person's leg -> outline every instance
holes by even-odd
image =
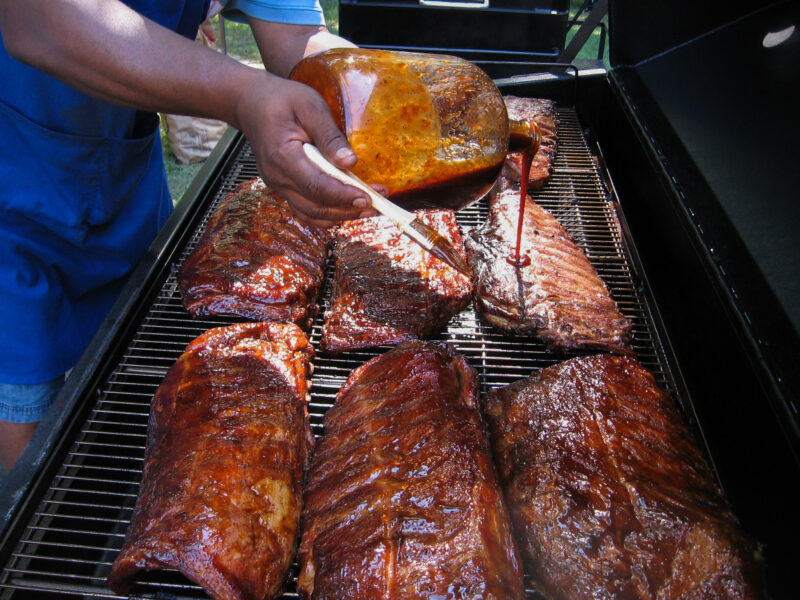
[[[29,441],[38,425],[38,421],[33,423],[16,423],[4,421],[0,421],[0,462],[5,471],[9,472],[19,457]]]
[[[64,375],[53,380],[40,384],[24,385],[0,383],[0,463],[6,472],[10,471],[31,438],[38,424],[64,383]]]

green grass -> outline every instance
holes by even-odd
[[[226,20],[224,25],[225,29],[226,49],[228,55],[248,61],[260,62],[261,58],[256,44],[248,24],[235,22]],[[215,21],[217,30],[219,29],[218,18]]]
[[[339,7],[338,0],[319,0],[324,13],[327,26],[329,30],[335,33],[338,33],[339,27]]]
[[[598,53],[601,34],[601,29],[598,27],[593,31],[591,36],[584,45],[576,57],[578,59],[587,59],[596,60],[598,57]],[[574,17],[583,5],[583,0],[571,0],[570,5],[570,20]],[[606,36],[604,51],[602,58],[604,63],[608,68],[608,36]],[[570,41],[578,30],[578,26],[574,26],[567,32],[566,41],[567,46]],[[583,11],[580,18],[584,19],[587,17],[589,11]],[[607,14],[603,20],[606,25],[606,30],[608,25]]]
[[[166,133],[162,125],[161,130],[161,138],[163,149],[165,167],[167,175],[169,188],[174,205],[182,198],[183,194],[204,163],[200,162],[189,165],[182,165],[177,162],[170,148]]]

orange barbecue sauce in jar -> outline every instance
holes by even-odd
[[[315,89],[325,100],[358,157],[353,173],[366,182],[386,186],[390,199],[410,209],[425,207],[461,208],[480,198],[491,188],[501,169],[509,145],[509,122],[503,98],[487,74],[471,63],[455,57],[402,52],[350,48],[329,50],[307,57],[297,64],[290,77]]]

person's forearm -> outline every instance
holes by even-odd
[[[305,56],[318,51],[336,47],[355,47],[352,43],[340,37],[333,35],[324,26],[313,26],[291,25],[268,22],[250,18],[249,22],[266,67],[270,72],[286,78],[296,63]]]
[[[241,130],[252,147],[261,177],[288,201],[293,210],[311,222],[325,226],[371,213],[367,196],[361,191],[326,176],[305,157],[301,144],[312,141],[338,168],[351,168],[357,159],[342,132],[337,127],[326,103],[311,87],[241,64],[149,21],[117,0],[0,0],[0,26],[7,51],[14,57],[44,71],[83,92],[108,101],[138,109],[220,119]],[[322,39],[322,46],[331,40],[323,30],[273,24],[264,29],[274,35],[260,42],[275,72],[285,76],[299,58]]]
[[[264,74],[180,36],[143,17],[117,0],[0,0],[0,24],[6,48],[13,57],[39,68],[81,91],[111,102],[140,109],[219,118],[238,128],[238,117],[231,91],[246,89],[256,76],[263,85]]]

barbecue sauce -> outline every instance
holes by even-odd
[[[358,158],[352,172],[368,184],[379,184],[386,188],[388,197],[405,208],[440,207],[458,210],[485,195],[496,180],[505,159],[509,138],[509,123],[503,98],[489,76],[470,62],[455,57],[379,50],[342,48],[314,54],[299,62],[289,77],[314,88],[324,98]]]
[[[521,248],[525,209],[530,172],[534,155],[538,151],[541,139],[541,133],[534,121],[529,122],[521,122],[513,126],[509,144],[509,152],[521,151],[523,156],[521,174],[519,207],[515,251],[514,255],[506,257],[507,262],[517,267],[523,267],[530,264],[530,257],[521,253]]]

